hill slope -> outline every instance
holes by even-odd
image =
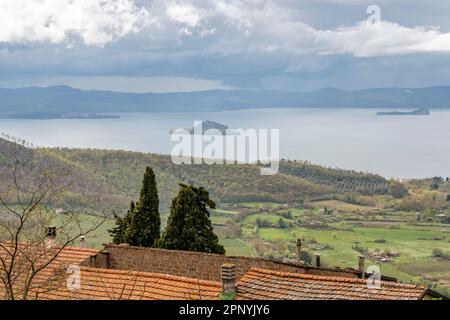
[[[386,194],[390,183],[380,176],[321,167],[302,162],[282,161],[280,168],[280,173],[272,176],[261,176],[259,168],[255,165],[176,165],[172,163],[170,156],[135,152],[83,149],[28,149],[13,143],[0,139],[0,151],[3,156],[12,150],[19,150],[28,156],[50,164],[53,168],[57,168],[66,178],[74,181],[71,191],[60,206],[92,206],[99,196],[103,203],[116,206],[122,210],[126,208],[131,200],[135,200],[139,192],[143,172],[146,166],[151,166],[156,172],[161,208],[168,208],[177,191],[180,182],[204,186],[210,191],[212,198],[219,202],[270,201],[283,203],[298,202],[307,199],[348,192],[370,194]],[[11,163],[7,161],[0,161],[0,172],[6,172]]]
[[[199,185],[206,187],[216,201],[230,202],[251,201],[267,201],[290,202],[310,197],[314,197],[334,193],[333,189],[326,186],[313,183],[302,178],[281,174],[270,176],[261,176],[259,168],[254,165],[176,165],[172,163],[170,156],[121,151],[91,150],[61,149],[47,149],[51,154],[58,158],[80,166],[90,171],[94,175],[106,180],[115,189],[130,196],[130,200],[135,198],[139,191],[143,172],[146,166],[151,166],[156,174],[161,206],[168,207],[178,190],[180,182]]]
[[[90,150],[76,149],[47,149],[47,151],[56,157],[77,165],[106,181],[120,194],[128,194],[132,200],[138,194],[143,173],[146,166],[150,166],[155,170],[162,206],[167,208],[178,190],[178,182],[201,185],[207,188],[216,201],[229,202],[258,201],[270,201],[283,203],[292,202],[298,202],[305,199],[349,192],[368,194],[384,194],[388,192],[389,182],[380,176],[350,171],[327,168],[299,162],[281,162],[280,173],[272,176],[261,176],[259,167],[252,165],[176,165],[172,163],[170,156],[122,151]]]
[[[62,206],[74,208],[83,207],[97,207],[98,202],[107,205],[116,205],[127,201],[128,195],[112,187],[109,181],[98,175],[93,174],[82,166],[76,163],[68,161],[55,155],[47,150],[41,149],[30,149],[18,144],[10,142],[0,138],[0,192],[4,192],[11,188],[10,184],[12,180],[12,169],[15,162],[19,160],[20,164],[17,176],[19,184],[22,189],[28,188],[30,190],[34,188],[39,175],[50,177],[51,176],[55,186],[61,189],[63,185],[66,191],[63,198],[54,199],[51,205],[56,206]]]

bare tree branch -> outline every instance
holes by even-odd
[[[18,147],[10,152],[1,153],[2,160],[9,164],[10,171],[5,170],[5,165],[0,172],[0,294],[4,293],[4,299],[23,299],[38,298],[39,294],[56,288],[53,284],[63,278],[57,276],[65,266],[60,263],[58,258],[64,250],[80,237],[94,232],[105,222],[107,215],[103,214],[90,226],[84,228],[81,212],[72,212],[68,214],[57,214],[51,208],[52,201],[63,198],[73,184],[70,172],[40,154],[27,152],[24,148]],[[51,226],[57,227],[57,237],[51,245],[45,242],[47,236],[45,228]]]

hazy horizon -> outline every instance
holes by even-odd
[[[5,86],[1,86],[0,89],[13,90],[36,88],[45,89],[63,87],[89,92],[90,91],[106,91],[120,93],[134,93],[138,94],[155,93],[191,93],[209,91],[251,91],[255,92],[262,91],[272,91],[284,93],[311,93],[329,90],[335,90],[343,92],[354,92],[370,90],[397,89],[401,90],[416,89],[441,88],[450,88],[450,83],[446,84],[429,86],[405,87],[397,86],[399,87],[388,86],[370,87],[358,89],[342,89],[335,87],[324,87],[313,90],[301,91],[303,90],[287,91],[271,89],[256,89],[234,88],[211,89],[168,91],[164,90],[158,91],[125,91],[118,89],[94,89],[96,88],[88,89],[66,84],[42,85],[16,86],[9,87]]]

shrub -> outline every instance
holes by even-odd
[[[444,253],[442,249],[436,248],[434,249],[433,249],[432,253],[434,257],[440,257],[440,258],[444,257]]]
[[[408,195],[408,190],[400,183],[396,181],[392,180],[389,183],[388,194],[397,199],[400,199]]]

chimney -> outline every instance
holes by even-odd
[[[45,237],[44,244],[47,249],[51,249],[55,244],[56,240],[56,227],[52,226],[50,226],[45,228]]]
[[[105,249],[103,249],[100,253],[105,256],[105,267],[106,269],[110,269],[111,267],[111,254],[109,250]]]
[[[56,237],[56,227],[52,226],[48,226],[50,227],[46,227],[45,230],[46,234],[46,238],[50,238],[55,239]]]
[[[81,235],[83,236],[80,236],[80,240],[79,245],[80,243],[80,247],[85,248],[86,246],[85,236]]]
[[[236,293],[236,265],[232,264],[223,264],[221,267],[222,292],[222,293],[226,295],[231,295]]]
[[[297,262],[300,263],[301,263],[301,252],[302,240],[299,238],[297,239],[296,248]]]
[[[96,261],[97,255],[93,255],[91,256],[90,257],[90,263],[89,267],[96,267],[96,265],[97,259]]]
[[[362,256],[359,256],[358,262],[359,270],[361,274],[361,278],[364,279],[365,277],[365,256],[361,255]]]
[[[320,254],[316,254],[316,267],[319,268],[321,267],[320,256]]]

